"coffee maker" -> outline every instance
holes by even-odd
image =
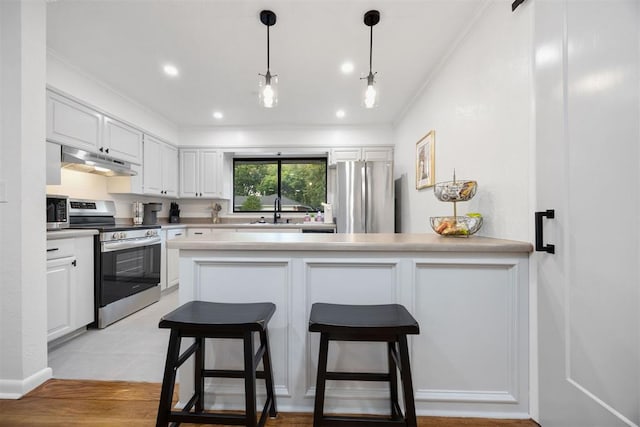
[[[162,207],[162,203],[144,203],[144,215],[142,224],[147,225],[157,225],[157,212],[160,211]]]

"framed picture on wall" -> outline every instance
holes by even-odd
[[[433,186],[435,182],[435,131],[431,130],[416,143],[416,188],[419,189],[427,188]]]

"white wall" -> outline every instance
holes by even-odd
[[[176,125],[160,115],[112,89],[105,84],[67,63],[56,55],[55,52],[49,51],[47,55],[47,84],[92,106],[102,110],[143,130],[161,139],[174,144],[178,144],[178,129]]]
[[[430,130],[435,130],[435,172],[436,182],[451,180],[454,168],[457,178],[477,180],[478,193],[471,201],[458,204],[458,215],[477,211],[484,215],[484,225],[478,234],[493,237],[523,240],[529,240],[529,169],[531,92],[530,85],[531,15],[522,7],[515,13],[511,13],[510,2],[490,1],[432,78],[396,126],[394,136],[396,177],[403,175],[401,217],[403,232],[432,232],[428,222],[430,216],[453,215],[453,205],[436,200],[431,189],[415,190],[415,143]]]
[[[7,181],[7,203],[0,203],[0,398],[17,398],[51,377],[51,370],[47,368],[46,315],[46,259],[45,214],[43,207],[45,180],[45,104],[43,94],[45,90],[45,41],[46,17],[44,0],[16,1],[0,1],[0,96],[0,154],[0,181]]]
[[[222,147],[249,148],[281,148],[286,151],[295,153],[310,149],[314,150],[323,149],[325,152],[327,147],[378,145],[393,145],[393,132],[391,126],[381,125],[364,127],[354,126],[318,127],[306,127],[272,128],[268,127],[256,128],[186,128],[181,130],[179,139],[182,146],[202,146],[213,145]]]

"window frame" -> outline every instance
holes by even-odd
[[[275,157],[263,156],[251,156],[249,157],[234,157],[232,164],[232,189],[231,200],[232,210],[233,214],[250,213],[254,214],[259,213],[274,213],[275,209],[272,207],[268,210],[251,211],[247,210],[236,210],[235,198],[236,162],[268,162],[277,164],[277,197],[282,197],[281,191],[282,187],[281,183],[282,163],[290,162],[319,161],[323,162],[325,167],[324,186],[325,191],[324,198],[325,204],[328,196],[328,186],[329,164],[327,156],[282,156]],[[316,210],[310,211],[290,211],[280,210],[279,212],[288,214],[317,212]],[[324,212],[324,206],[317,209]]]

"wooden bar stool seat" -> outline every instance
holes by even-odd
[[[376,305],[348,305],[321,303],[316,303],[312,306],[309,323],[309,331],[321,333],[314,411],[314,427],[327,426],[370,426],[375,425],[416,427],[417,425],[407,341],[407,334],[419,334],[419,325],[404,306],[396,304]],[[363,416],[324,416],[325,385],[327,380],[376,381],[390,382],[391,415],[388,419]],[[388,368],[387,373],[352,372],[327,372],[327,364],[329,341],[356,341],[387,342]],[[404,415],[400,407],[398,397],[398,382],[397,371],[400,372],[405,408]]]
[[[267,415],[275,418],[277,414],[267,326],[276,309],[273,303],[255,303],[239,304],[191,301],[162,317],[158,327],[171,329],[157,419],[157,426],[167,426],[171,421],[175,425],[182,423],[240,425],[252,427],[265,425]],[[245,414],[239,414],[204,412],[204,378],[243,378],[245,385]],[[205,351],[204,342],[205,338],[242,339],[244,344],[244,370],[213,370],[204,368]],[[195,353],[194,382],[194,394],[181,411],[172,411],[172,401],[177,369]],[[259,420],[256,420],[256,378],[261,378],[265,380],[267,395],[266,401]],[[180,355],[181,340],[186,337],[195,338],[195,342]],[[260,337],[260,347],[254,352],[253,335],[257,332]],[[264,369],[260,371],[255,370],[262,359]]]

